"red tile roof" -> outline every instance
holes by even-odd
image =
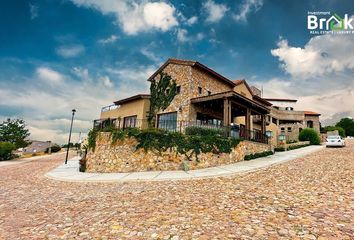
[[[232,80],[232,82],[233,82],[237,85],[238,85],[244,82],[246,80],[237,79],[239,80]]]
[[[307,115],[314,115],[318,116],[322,114],[311,111],[304,111],[304,114]]]

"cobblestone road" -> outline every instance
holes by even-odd
[[[42,176],[63,161],[63,155],[0,168],[0,238],[7,239],[124,239],[307,239],[354,239],[354,140],[344,149],[331,148],[273,167],[248,174],[188,181],[105,183],[72,183],[53,181]]]

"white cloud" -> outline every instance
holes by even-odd
[[[319,76],[327,74],[339,72],[348,69],[354,69],[354,56],[349,49],[354,49],[354,35],[322,35],[314,37],[302,48],[289,46],[288,41],[283,39],[278,42],[278,48],[271,50],[271,55],[278,57],[281,62],[281,67],[290,74],[300,80],[315,76]]]
[[[203,8],[204,10],[207,14],[206,22],[210,22],[211,23],[220,21],[224,16],[225,14],[229,9],[225,4],[218,4],[216,3],[212,0],[208,0],[203,4]]]
[[[101,39],[98,40],[98,43],[103,45],[110,44],[116,42],[119,38],[119,37],[115,35],[111,35],[111,36],[107,38]]]
[[[46,67],[39,67],[36,69],[36,73],[39,79],[46,83],[48,83],[52,85],[57,85],[63,83],[64,79],[64,76],[63,76],[58,72]]]
[[[244,1],[240,7],[239,11],[238,13],[233,15],[233,18],[237,21],[243,22],[247,22],[247,17],[252,11],[255,12],[259,10],[263,5],[263,0],[244,0]]]
[[[163,2],[157,3],[159,2],[156,2],[152,3],[146,3],[144,6],[144,19],[148,26],[150,26],[154,27],[163,31],[166,31],[170,29],[170,27],[178,25],[178,23],[175,17],[174,16],[175,9],[174,7]]]
[[[19,117],[25,120],[31,132],[31,139],[44,140],[50,140],[54,142],[63,143],[67,142],[68,132],[70,125],[71,109],[75,108],[77,112],[75,116],[73,141],[78,138],[78,132],[87,133],[88,129],[92,127],[92,120],[99,118],[101,107],[112,104],[116,100],[140,93],[148,93],[149,85],[147,79],[157,68],[157,66],[130,66],[126,68],[119,66],[109,69],[103,69],[104,74],[91,74],[88,69],[80,67],[76,67],[72,69],[71,73],[65,74],[55,71],[48,67],[38,67],[35,72],[34,77],[21,82],[10,82],[0,81],[0,109],[18,109],[16,116],[9,113],[6,117],[2,111],[0,118],[4,120],[8,117]],[[50,79],[51,83],[61,83],[54,88],[50,88],[42,83],[42,79]]]
[[[186,21],[187,25],[191,25],[195,24],[198,20],[198,17],[197,16],[193,16]]]
[[[185,42],[189,41],[189,39],[187,35],[188,34],[187,30],[183,29],[178,29],[177,32],[177,40],[180,42]]]
[[[179,29],[181,28],[177,29],[177,40],[182,43],[186,43],[187,42],[191,43],[195,41],[199,41],[203,39],[204,38],[204,34],[203,33],[199,33],[195,36],[190,36],[188,35],[188,31],[185,29]]]
[[[30,16],[31,20],[32,20],[38,17],[38,8],[39,10],[38,6],[31,4],[29,4],[30,12]]]
[[[354,64],[354,57],[348,49],[353,49],[354,45],[354,35],[323,35],[313,37],[306,43],[304,47],[293,47],[289,45],[287,40],[281,39],[278,44],[278,48],[271,50],[272,55],[278,58],[284,71],[289,74],[289,79],[272,79],[268,81],[261,81],[257,82],[258,86],[263,86],[264,92],[264,96],[269,97],[292,98],[298,99],[297,110],[311,110],[321,113],[321,120],[327,123],[337,121],[339,116],[350,115],[354,116],[354,78],[353,74]]]
[[[159,62],[161,59],[158,57],[157,57],[155,53],[151,51],[147,48],[142,48],[140,52],[142,53],[140,54],[142,54],[151,60],[155,62]]]
[[[61,46],[56,49],[56,53],[60,56],[64,58],[73,58],[78,56],[84,53],[85,52],[85,48],[83,45],[77,44],[73,44],[69,45],[65,45]]]
[[[104,86],[110,88],[114,86],[114,85],[111,79],[107,76],[103,76],[99,78],[99,79]]]
[[[122,28],[124,32],[130,35],[136,34],[139,32],[148,31],[152,29],[166,31],[179,24],[175,16],[175,8],[170,4],[163,2],[130,1],[126,0],[122,0],[118,1],[114,0],[72,0],[77,6],[97,9],[97,10],[106,15],[111,14],[115,15],[118,23]]]

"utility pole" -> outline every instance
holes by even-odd
[[[66,156],[65,160],[65,164],[67,164],[69,151],[70,147],[70,144],[72,129],[74,117],[76,110],[74,109],[72,109],[72,116],[70,129],[68,142]]]

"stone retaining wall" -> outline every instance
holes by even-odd
[[[162,152],[161,154],[150,151],[145,152],[144,149],[136,149],[137,141],[133,138],[127,138],[123,140],[118,140],[115,144],[111,145],[110,133],[100,133],[97,138],[95,151],[89,150],[86,157],[86,172],[127,172],[146,171],[169,170],[179,170],[187,168],[191,169],[198,169],[222,165],[234,163],[243,160],[245,155],[268,151],[270,150],[270,145],[255,142],[245,141],[240,142],[230,153],[215,154],[211,153],[202,153],[198,155],[198,163],[193,156],[190,161],[183,155],[178,154],[173,151]]]

